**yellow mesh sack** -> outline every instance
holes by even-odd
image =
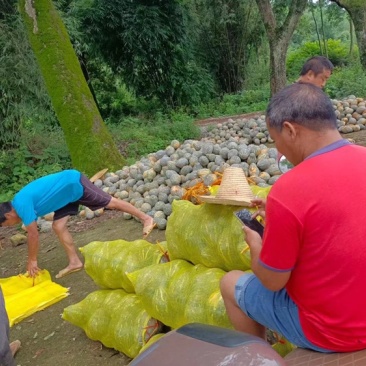
[[[51,276],[47,270],[42,270],[34,279],[24,274],[13,276],[8,278],[0,279],[0,283],[4,296],[6,309],[9,319],[10,327],[38,311],[42,310],[51,305],[59,301],[69,295],[68,289],[61,286],[51,281]]]
[[[265,187],[261,187],[256,185],[251,185],[250,187],[252,191],[253,194],[258,198],[265,199],[268,195],[272,187],[272,186]]]
[[[140,355],[143,352],[156,342],[161,338],[167,334],[163,333],[158,333],[151,337],[149,341],[143,346],[139,352]]]
[[[293,350],[297,347],[291,343],[281,335],[277,335],[277,340],[272,346],[272,347],[279,355],[283,357],[283,358]]]
[[[145,308],[150,315],[165,324],[173,328],[177,328],[186,324],[194,322],[215,325],[227,328],[232,328],[231,324],[228,318],[219,288],[219,283],[225,272],[217,268],[208,268],[202,265],[193,265],[183,260],[174,260],[174,261],[162,264],[149,266],[128,275],[135,288],[136,294],[140,297]]]
[[[176,259],[184,259],[195,264],[201,264],[207,267],[214,268],[220,268],[226,271],[237,269],[242,270],[250,269],[251,265],[250,254],[248,246],[244,239],[244,234],[242,230],[242,225],[233,213],[241,208],[240,207],[210,204],[195,205],[188,201],[184,200],[174,200],[172,206],[173,210],[168,222],[166,230],[166,237],[169,255],[171,260]]]
[[[164,242],[158,245],[152,244],[144,240],[138,240],[131,242],[123,240],[117,240],[104,242],[96,241],[92,242],[80,249],[85,259],[85,270],[99,287],[109,289],[123,289],[128,292],[134,292],[133,287],[126,274],[150,265],[168,261],[168,258]]]
[[[161,323],[151,317],[146,311],[137,295],[127,293],[123,290],[98,290],[88,295],[85,299],[78,303],[65,308],[62,317],[74,325],[81,327],[90,339],[99,341],[107,347],[113,348],[123,353],[132,358],[137,356],[142,346],[146,344],[151,337],[160,331],[161,327]]]

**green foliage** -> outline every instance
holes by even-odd
[[[301,69],[303,65],[307,59],[313,56],[320,55],[321,53],[318,42],[306,42],[300,47],[293,51],[288,55],[287,62],[287,75],[290,80],[297,78],[299,76]],[[339,40],[328,39],[327,42],[328,53],[328,57],[335,66],[342,66],[346,65],[349,61],[347,57],[349,52],[347,45],[343,43]]]
[[[0,94],[0,150],[18,146],[22,138],[22,131],[28,123],[34,123],[56,125],[57,121],[54,114],[37,65],[33,54],[28,44],[24,27],[18,15],[10,15],[0,21]]]
[[[193,118],[182,111],[172,111],[170,115],[157,113],[154,121],[150,120],[142,119],[131,117],[126,118],[118,125],[111,125],[110,128],[116,140],[120,150],[124,156],[128,157],[128,161],[132,162],[144,155],[163,149],[174,139],[181,141],[188,139],[195,139],[199,138],[200,132],[198,127],[194,125]]]
[[[0,179],[0,202],[10,200],[16,192],[29,182],[39,177],[65,169],[71,168],[71,162],[62,133],[61,129],[56,128],[52,131],[44,129],[39,129],[39,127],[29,126],[27,131],[23,135],[23,140],[18,149],[10,149],[6,151],[0,151],[0,168],[1,172]]]
[[[191,11],[195,14],[196,26],[197,47],[201,50],[201,56],[208,68],[214,76],[219,88],[220,92],[227,93],[236,93],[241,91],[247,75],[246,70],[251,55],[257,52],[264,39],[264,27],[259,15],[258,9],[254,0],[245,1],[237,0],[196,0],[192,2]]]
[[[186,27],[189,20],[187,8],[179,0],[167,1],[156,0],[152,1],[134,0],[123,2],[116,0],[111,0],[107,2],[100,0],[73,1],[72,13],[80,22],[80,27],[83,31],[83,42],[91,44],[89,49],[104,59],[113,69],[117,73],[121,74],[126,85],[135,91],[137,96],[149,99],[157,98],[162,104],[171,107],[199,103],[209,98],[213,92],[214,84],[210,75],[195,59]]]
[[[247,90],[239,94],[225,94],[221,100],[213,100],[209,103],[200,105],[197,110],[197,118],[202,118],[226,116],[241,114],[265,110],[269,101],[270,95],[269,83],[266,86],[259,89]]]
[[[326,86],[326,91],[331,98],[341,99],[346,97],[350,95],[354,95],[358,97],[366,98],[366,75],[359,63],[348,67],[336,68],[333,73]]]

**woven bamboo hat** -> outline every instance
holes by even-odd
[[[225,169],[223,175],[221,183],[216,195],[206,196],[199,196],[199,199],[203,202],[215,204],[229,205],[244,206],[250,206],[251,200],[255,198],[251,190],[244,173],[243,169],[238,167],[230,167]]]

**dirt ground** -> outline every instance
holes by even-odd
[[[76,366],[91,365],[95,366],[102,365],[127,365],[130,360],[125,356],[114,350],[106,348],[100,343],[91,341],[80,328],[76,327],[61,319],[61,315],[65,307],[80,301],[98,288],[84,271],[77,272],[58,280],[54,278],[59,270],[65,267],[67,263],[65,254],[55,235],[51,233],[41,233],[41,243],[39,257],[39,266],[49,271],[54,281],[70,289],[70,296],[22,321],[11,328],[11,340],[20,339],[22,343],[22,347],[16,357],[17,365],[49,366],[54,365]],[[142,225],[134,220],[124,220],[121,213],[107,210],[102,216],[89,220],[78,218],[70,220],[69,228],[72,233],[77,247],[81,247],[94,240],[103,241],[121,239],[131,241],[142,238]],[[22,229],[12,228],[0,228],[0,277],[7,277],[24,272],[27,253],[26,243],[17,247],[12,247],[9,237]],[[345,135],[346,138],[353,138],[357,144],[366,146],[366,129],[359,132]],[[165,240],[165,231],[154,230],[147,240],[153,243]]]
[[[127,365],[131,360],[115,350],[106,348],[100,343],[88,339],[83,330],[63,320],[61,316],[64,308],[81,300],[98,288],[84,271],[74,273],[61,279],[55,279],[56,273],[67,265],[66,256],[54,233],[41,233],[39,260],[39,266],[49,271],[54,282],[69,288],[70,296],[14,325],[10,330],[11,340],[20,339],[22,343],[22,347],[16,356],[17,365],[47,366],[56,365],[74,366],[93,365]],[[102,216],[89,220],[77,218],[70,220],[69,230],[71,231],[77,247],[81,247],[94,240],[103,241],[121,239],[132,241],[142,238],[142,225],[134,220],[124,220],[121,213],[107,210]],[[21,273],[24,273],[27,253],[26,243],[13,248],[9,239],[12,234],[23,231],[15,228],[0,228],[0,241],[2,248],[0,252],[0,277],[7,277]],[[154,229],[147,240],[153,243],[165,240],[165,231]]]

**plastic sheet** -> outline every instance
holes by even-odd
[[[131,242],[119,240],[105,242],[95,241],[79,249],[85,258],[85,269],[88,275],[93,279],[96,284],[102,288],[111,289],[123,289],[128,292],[134,292],[133,287],[126,274],[150,265],[165,262],[169,260],[166,251],[166,247],[165,243],[156,244],[152,244],[144,240],[138,240]]]
[[[129,294],[122,290],[99,290],[90,294],[83,300],[77,304],[65,308],[63,314],[63,318],[73,324],[82,328],[90,339],[100,341],[107,347],[113,348],[133,358],[138,354],[142,346],[154,335],[160,331],[161,325],[157,320],[152,318],[145,310],[140,299],[134,294]]]
[[[51,305],[59,301],[69,295],[68,289],[61,286],[51,281],[51,277],[48,271],[42,270],[36,278],[32,278],[22,274],[17,276],[13,276],[8,278],[0,279],[0,285],[4,294],[5,304],[9,319],[10,327],[38,311],[42,310]]]
[[[145,308],[150,315],[159,320],[166,325],[175,328],[182,326],[189,323],[196,322],[220,326],[227,328],[232,328],[231,324],[228,318],[219,288],[219,282],[225,273],[223,270],[215,268],[207,268],[202,265],[193,265],[183,260],[174,260],[173,262],[150,266],[130,274],[129,277],[134,285],[136,293],[140,297]]]

